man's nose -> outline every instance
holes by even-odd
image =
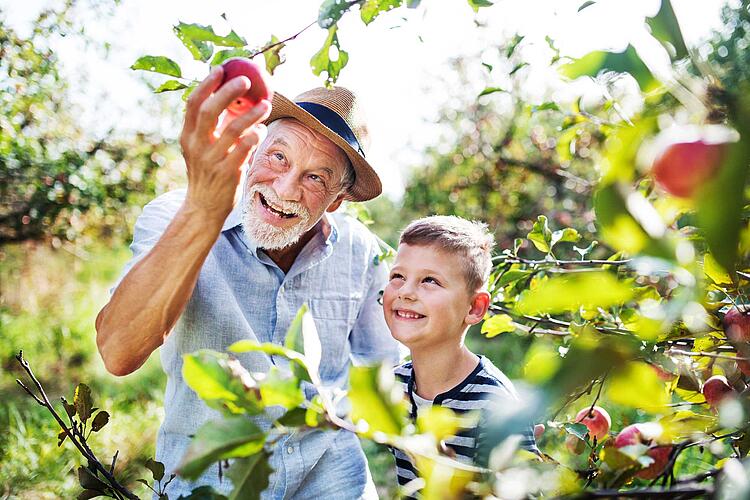
[[[293,169],[278,174],[274,180],[273,187],[277,195],[284,201],[300,201],[301,197],[301,187],[296,174]]]

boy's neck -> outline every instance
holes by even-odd
[[[447,347],[443,346],[428,350],[413,350],[411,354],[413,371],[416,384],[416,391],[419,396],[425,399],[432,400],[438,395],[451,390],[463,381],[476,367],[479,361],[479,357],[470,351],[464,344]]]

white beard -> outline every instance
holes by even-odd
[[[309,228],[310,214],[305,207],[298,203],[280,200],[272,188],[263,184],[255,184],[246,191],[242,216],[244,232],[262,248],[266,250],[278,250],[289,247],[298,241]],[[295,213],[298,217],[298,221],[294,226],[287,228],[280,228],[266,222],[259,217],[254,206],[256,193],[260,193],[270,205],[287,213]]]

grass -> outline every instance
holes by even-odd
[[[119,450],[118,466],[115,475],[141,498],[150,498],[149,491],[135,480],[151,477],[143,464],[154,455],[157,430],[163,416],[162,400],[165,377],[155,354],[139,371],[126,377],[116,378],[106,372],[96,350],[94,322],[97,313],[109,297],[108,291],[130,254],[126,248],[53,249],[45,246],[19,245],[0,249],[0,394],[4,404],[0,406],[0,428],[8,430],[0,434],[0,499],[42,499],[75,498],[81,490],[75,471],[84,461],[69,441],[57,446],[58,426],[49,413],[25,394],[15,382],[15,378],[27,379],[14,357],[21,350],[53,402],[57,402],[58,412],[64,415],[60,395],[72,401],[74,390],[79,381],[90,385],[94,399],[94,405],[111,413],[110,423],[88,441],[102,463],[108,463],[115,451]],[[393,459],[386,448],[368,441],[362,441],[374,480],[383,499],[394,497],[396,483]]]

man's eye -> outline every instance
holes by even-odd
[[[283,153],[277,152],[275,153],[273,153],[273,157],[278,160],[281,161],[285,160],[284,159],[284,157]]]
[[[309,179],[315,182],[320,183],[324,183],[324,179],[318,175],[314,174],[310,174],[312,175],[309,175]]]

